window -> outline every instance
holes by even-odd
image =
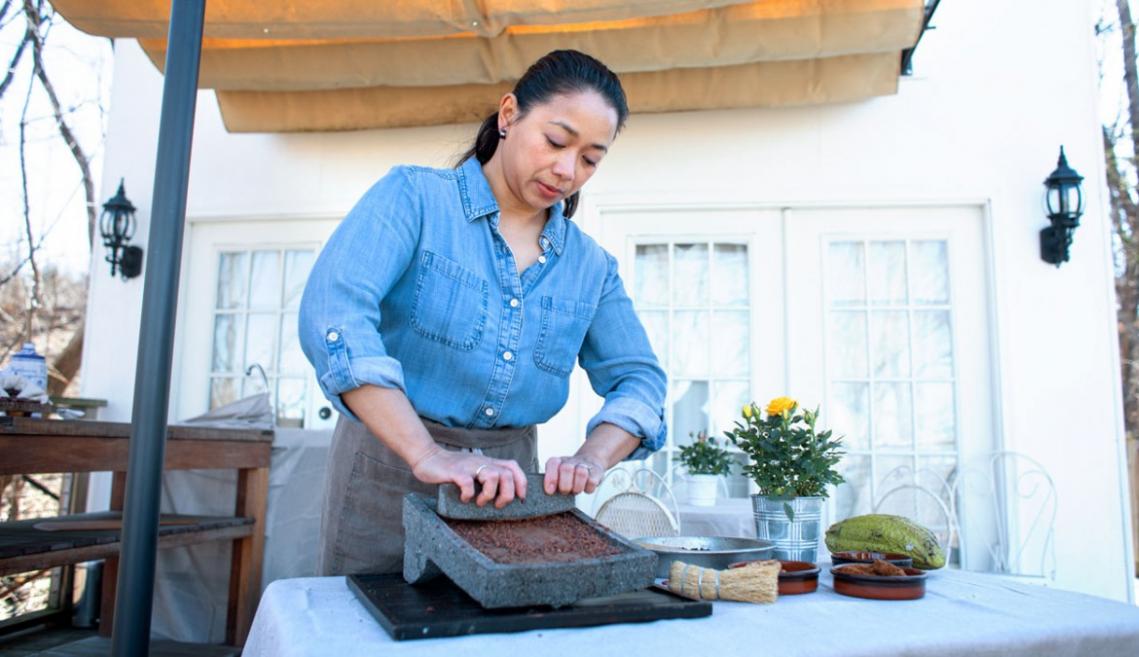
[[[730,429],[742,406],[750,400],[752,369],[750,359],[751,307],[749,249],[747,241],[693,241],[641,240],[635,245],[633,298],[639,315],[670,382],[667,401],[669,434],[666,446],[651,458],[652,467],[671,481],[684,473],[677,460],[679,448],[692,442],[702,432],[723,441],[723,431]],[[737,470],[728,480],[730,495],[747,495],[747,483]]]
[[[870,512],[886,492],[901,485],[918,485],[948,498],[948,486],[958,466],[957,364],[953,338],[954,309],[949,282],[948,242],[938,239],[901,239],[893,240],[830,240],[826,245],[825,305],[826,379],[830,425],[843,428],[846,454],[842,465],[846,482],[836,490],[837,518]],[[932,498],[909,495],[902,511],[937,531],[946,522]]]
[[[218,253],[216,291],[214,297],[208,400],[212,409],[248,395],[264,392],[267,384],[272,404],[276,410],[278,426],[306,427],[306,415],[312,393],[311,370],[300,348],[297,332],[297,312],[306,280],[315,259],[316,251],[311,249],[258,249],[254,250],[224,250]],[[256,364],[265,372],[265,382],[255,370],[247,375]]]

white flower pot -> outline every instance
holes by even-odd
[[[715,506],[719,479],[719,475],[696,474],[688,476],[688,500],[690,504],[697,506]]]

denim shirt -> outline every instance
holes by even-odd
[[[365,384],[402,389],[419,415],[445,425],[472,428],[513,427],[546,422],[564,406],[575,361],[581,364],[604,404],[587,425],[587,432],[607,421],[642,439],[630,459],[643,459],[663,445],[666,433],[663,411],[667,381],[619,276],[616,260],[563,215],[562,203],[553,206],[538,243],[543,252],[536,263],[521,273],[499,228],[499,207],[477,159],[472,157],[456,169],[396,166],[370,189],[335,230],[313,267],[300,306],[299,333],[302,350],[315,369],[322,392],[340,412],[355,420],[339,395]]]

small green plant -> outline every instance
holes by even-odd
[[[681,447],[679,459],[689,474],[696,475],[726,475],[730,473],[732,462],[731,454],[722,447],[718,446],[715,438],[709,438],[706,432],[702,431],[697,434],[688,434],[695,439],[690,445]]]
[[[832,438],[831,430],[819,431],[816,427],[819,411],[801,410],[795,400],[781,396],[767,405],[765,419],[754,402],[742,407],[742,420],[735,423],[735,429],[726,432],[727,438],[749,457],[749,463],[743,467],[743,473],[755,482],[762,496],[776,497],[828,496],[827,486],[841,484],[844,480],[835,467],[843,455],[839,449],[842,438]]]

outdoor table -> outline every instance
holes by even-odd
[[[665,621],[417,640],[394,642],[349,590],[343,577],[280,579],[265,590],[243,653],[243,657],[282,657],[318,655],[384,657],[404,655],[451,657],[455,655],[588,655],[592,657],[642,655],[747,655],[866,657],[966,655],[1134,657],[1139,646],[1139,607],[1081,594],[1040,587],[992,575],[950,570],[935,571],[928,577],[926,597],[912,601],[873,601],[839,595],[833,591],[831,576],[824,567],[817,593],[782,597],[772,606],[717,601],[709,618]]]
[[[164,469],[169,470],[206,469],[231,469],[237,471],[235,497],[230,506],[232,518],[211,518],[159,529],[157,544],[160,549],[217,540],[232,542],[226,624],[227,643],[239,646],[251,621],[260,587],[266,510],[273,432],[268,430],[178,426],[167,428]],[[120,512],[124,506],[131,424],[99,421],[69,421],[0,416],[0,474],[113,471],[110,509]],[[77,532],[42,531],[32,522],[0,523],[0,574],[22,572],[104,558],[100,632],[109,636],[113,624],[121,535],[120,529]],[[81,514],[53,520],[74,522],[113,520],[118,514]]]

